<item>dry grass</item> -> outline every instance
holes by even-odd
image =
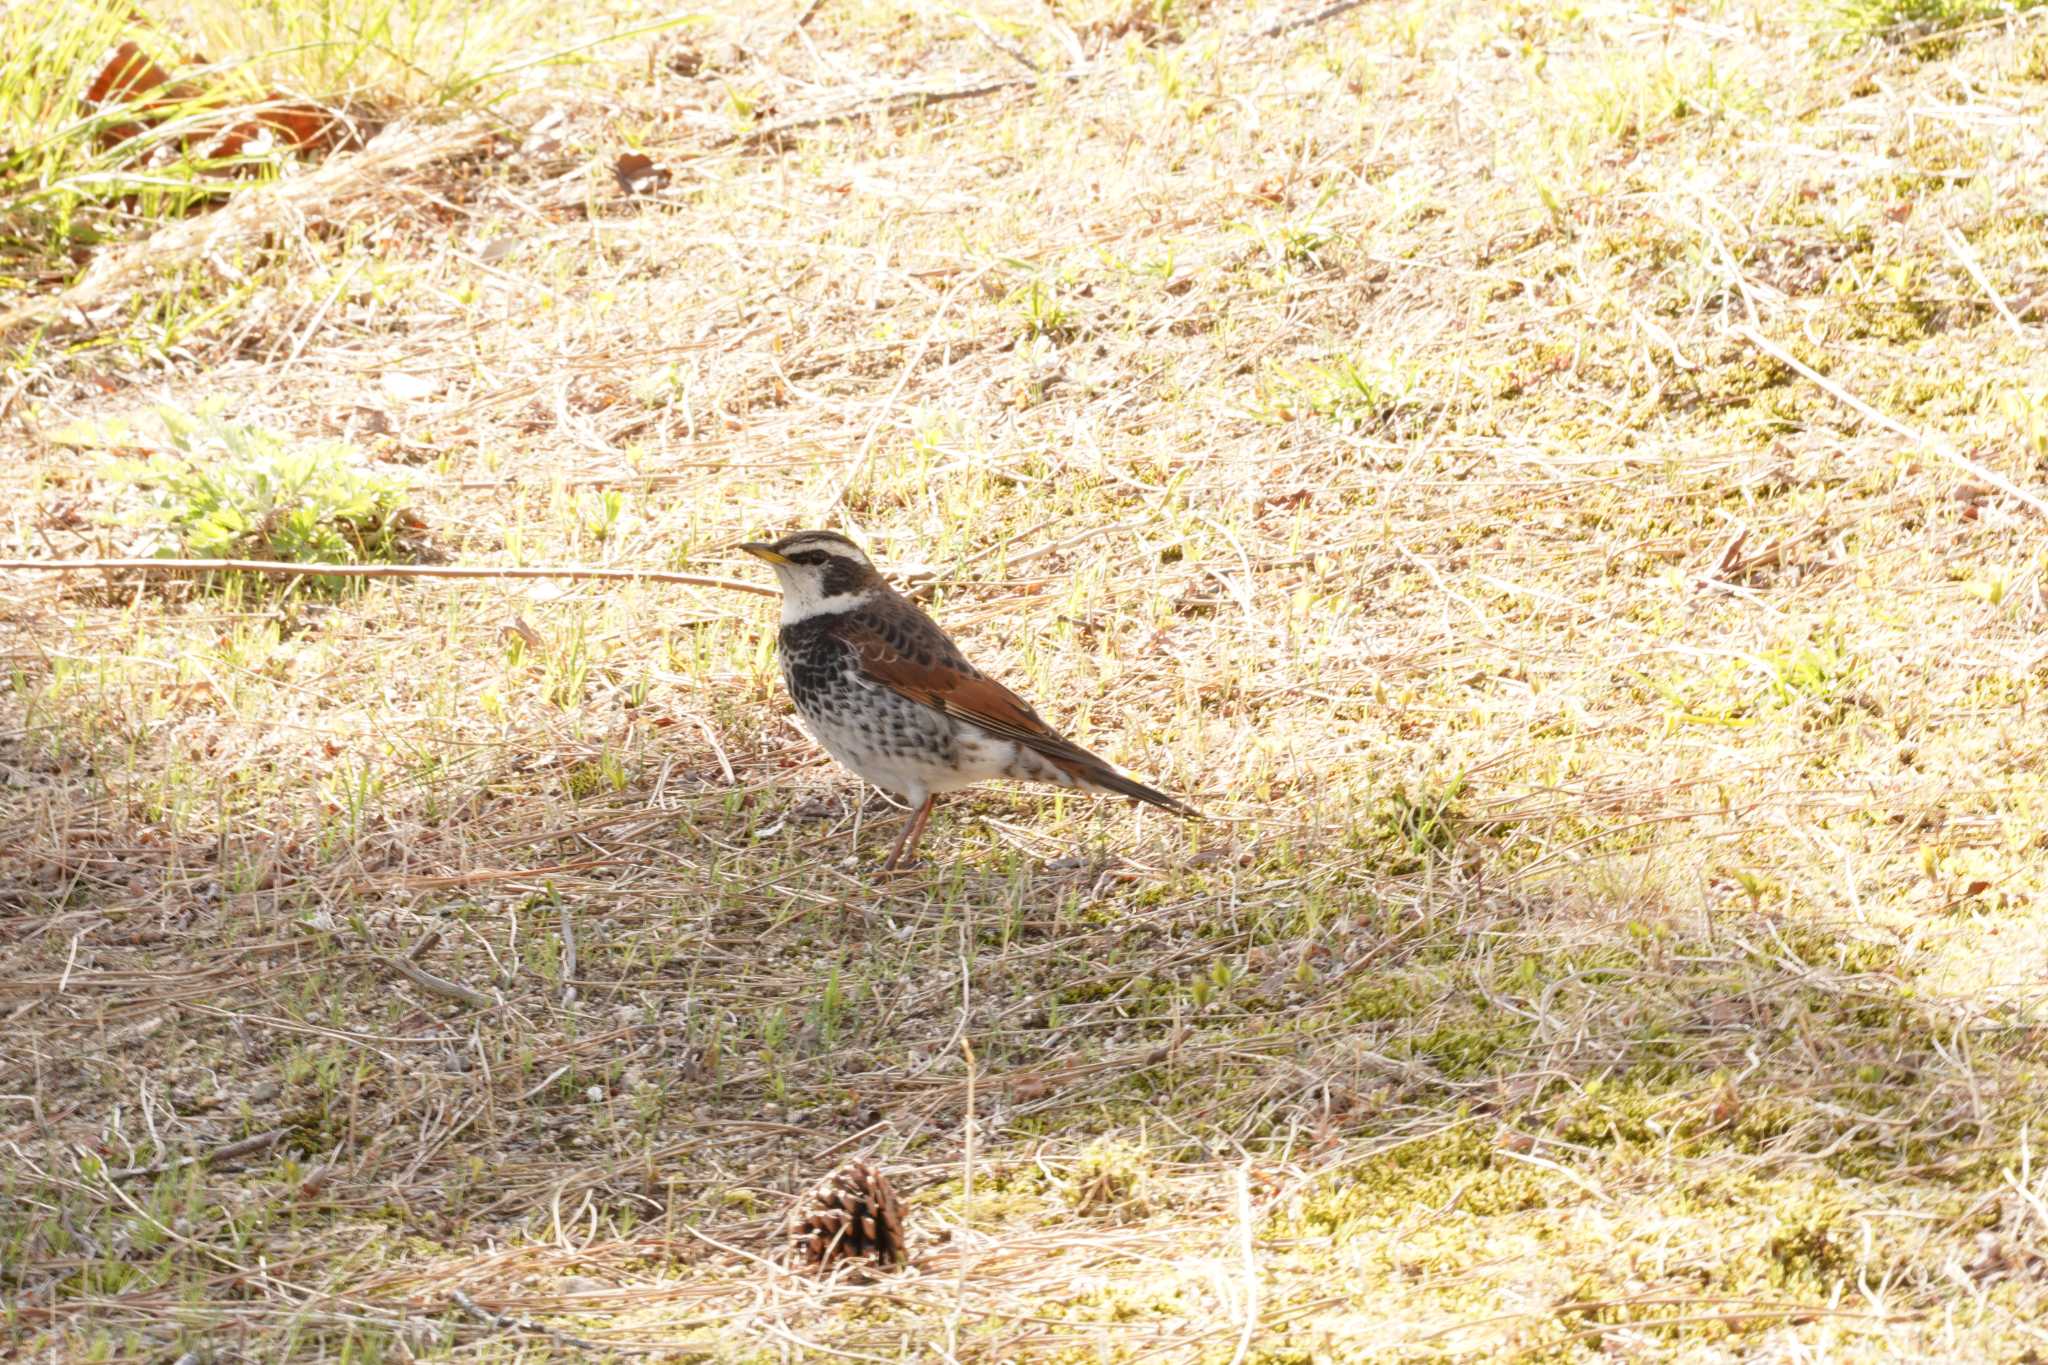
[[[808,524],[849,528],[898,571],[930,575],[940,619],[1075,736],[1218,817],[1190,828],[1072,796],[996,789],[945,805],[912,874],[874,871],[896,816],[823,760],[788,720],[764,603],[687,585],[368,580],[337,598],[8,574],[0,719],[0,1332],[23,1359],[543,1358],[1088,1360],[2036,1358],[2043,1349],[2043,860],[2041,523],[1949,457],[2047,488],[2046,30],[2038,13],[1871,24],[1876,7],[1369,4],[1283,31],[1220,3],[915,6],[828,0],[646,41],[484,147],[320,196],[320,211],[169,272],[125,275],[120,310],[13,334],[4,555],[146,551],[140,495],[110,458],[158,450],[163,401],[312,443],[340,434],[408,485],[437,551],[458,564],[584,563],[751,577],[733,541]],[[916,1267],[818,1285],[773,1263],[787,1198],[851,1154],[881,1163],[910,1201]],[[1760,337],[1926,441],[1866,419],[1750,339]],[[671,176],[628,196],[611,168],[630,149]]]

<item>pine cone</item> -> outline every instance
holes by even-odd
[[[865,1257],[884,1265],[908,1262],[902,1206],[894,1188],[876,1166],[856,1159],[844,1165],[818,1184],[792,1214],[792,1257],[824,1272],[845,1258]]]

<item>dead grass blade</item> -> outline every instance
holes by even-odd
[[[186,573],[249,573],[279,577],[410,578],[488,580],[560,579],[590,581],[638,581],[670,583],[776,597],[775,588],[736,580],[666,571],[584,566],[478,566],[379,564],[326,564],[285,561],[204,559],[110,558],[106,559],[0,559],[0,572],[177,574]]]
[[[59,293],[32,296],[0,315],[0,337],[12,337],[26,329],[49,325],[63,318],[85,316],[148,283],[231,247],[252,245],[279,234],[300,235],[314,225],[336,225],[391,194],[395,184],[484,149],[498,132],[496,121],[474,118],[439,126],[396,126],[386,129],[360,151],[333,156],[304,173],[236,190],[220,211],[166,224],[144,238],[103,251],[79,279]]]

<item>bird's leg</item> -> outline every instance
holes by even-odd
[[[918,843],[933,806],[935,797],[928,795],[909,818],[895,845],[883,864],[883,870],[893,870],[908,856],[914,855]]]
[[[908,846],[904,851],[905,861],[914,861],[920,844],[935,805],[935,796],[928,796],[916,816],[913,829],[910,835]]]

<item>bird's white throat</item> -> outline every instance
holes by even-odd
[[[849,593],[826,594],[821,591],[821,584],[812,576],[806,575],[796,581],[784,580],[781,625],[790,626],[819,616],[840,614],[866,605],[874,596],[872,589]]]

